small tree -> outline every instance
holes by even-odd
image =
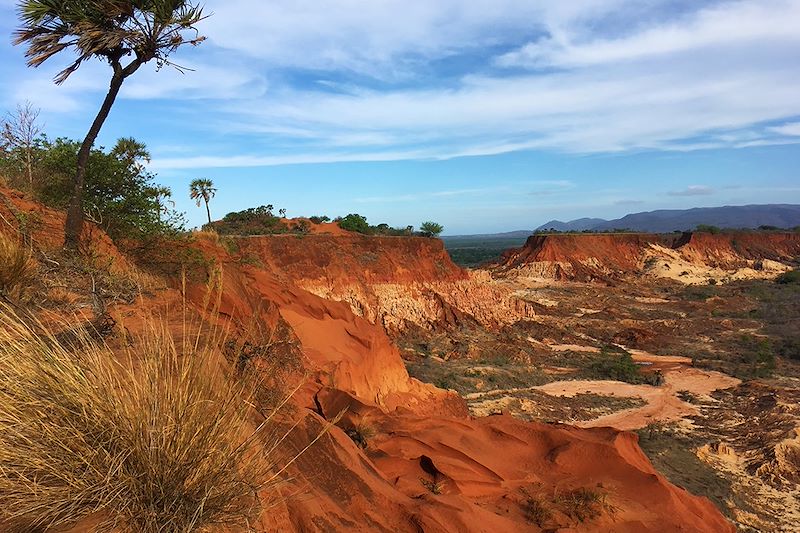
[[[358,214],[350,214],[338,221],[338,225],[345,230],[364,234],[368,234],[371,232],[371,228],[366,218]]]
[[[38,149],[41,143],[42,130],[38,122],[40,110],[33,107],[29,101],[22,105],[18,105],[15,113],[8,114],[0,132],[0,144],[4,149],[20,156],[29,185],[33,187],[33,169]]]
[[[420,231],[423,236],[430,238],[437,237],[443,232],[444,228],[441,224],[429,221],[423,223],[420,227]]]
[[[107,95],[78,152],[77,166],[65,229],[65,248],[77,250],[84,219],[84,179],[92,147],[118,95],[124,81],[146,63],[156,59],[158,66],[173,65],[168,59],[169,55],[185,44],[197,45],[206,39],[197,33],[195,25],[203,19],[202,9],[188,0],[156,0],[142,1],[120,0],[22,0],[18,3],[21,26],[15,33],[14,45],[27,44],[26,56],[30,67],[37,67],[65,49],[74,48],[78,56],[73,63],[59,73],[54,80],[60,85],[86,61],[95,58],[108,62],[112,69],[112,75]],[[122,61],[128,56],[134,56],[126,65]]]
[[[279,210],[279,214],[281,218],[285,218],[287,213],[286,209],[284,208],[280,209]]]
[[[210,200],[214,197],[217,190],[210,179],[194,179],[190,185],[190,198],[196,201],[196,205],[200,207],[204,201],[207,212],[208,224],[212,224],[209,205]]]

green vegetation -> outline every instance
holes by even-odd
[[[210,200],[215,196],[217,190],[214,185],[211,179],[194,179],[190,185],[190,198],[196,202],[197,207],[200,207],[204,202],[206,207],[208,222],[209,226],[212,223],[209,204]]]
[[[739,342],[741,347],[740,360],[746,372],[741,377],[750,378],[761,378],[770,377],[774,371],[776,366],[775,355],[772,344],[768,339],[759,338],[751,335],[743,335],[739,337]]]
[[[405,228],[394,228],[384,223],[376,225],[370,225],[364,216],[357,214],[350,214],[345,217],[336,219],[335,222],[343,229],[350,231],[367,235],[400,236],[414,236],[414,230],[412,226],[408,226]]]
[[[371,227],[367,221],[366,217],[356,214],[350,214],[336,221],[340,227],[345,230],[365,234],[371,234]]]
[[[701,224],[697,226],[695,231],[704,233],[717,234],[721,233],[723,230],[717,226]]]
[[[460,266],[469,268],[476,267],[485,263],[499,259],[506,250],[523,246],[528,237],[445,237],[441,238],[453,262]]]
[[[102,148],[91,150],[85,171],[83,202],[85,215],[114,239],[127,238],[141,239],[163,235],[173,235],[183,230],[184,217],[167,206],[171,191],[154,183],[155,176],[147,171],[144,163],[150,160],[146,147],[132,139],[123,138],[109,151]],[[63,138],[50,141],[42,135],[37,142],[30,181],[27,170],[17,164],[21,155],[20,151],[0,152],[0,166],[11,185],[27,191],[47,206],[62,209],[68,206],[72,199],[76,159],[81,143]]]
[[[437,237],[444,231],[444,227],[442,225],[435,222],[428,221],[423,223],[420,227],[420,232],[422,236],[430,238]]]
[[[159,66],[170,65],[168,57],[184,44],[198,45],[206,39],[197,32],[196,24],[204,18],[202,9],[185,0],[156,0],[148,2],[132,2],[117,0],[89,1],[64,1],[22,0],[19,5],[21,27],[14,34],[14,45],[27,44],[26,56],[29,67],[38,67],[64,50],[74,48],[78,58],[56,76],[55,82],[60,85],[85,62],[94,57],[108,63],[112,69],[110,87],[101,107],[77,153],[74,176],[71,184],[68,214],[65,229],[65,247],[77,251],[82,231],[86,204],[84,197],[88,167],[93,145],[114,104],[124,81],[145,64],[155,60]],[[125,65],[123,59],[133,56]]]
[[[792,284],[800,284],[800,269],[795,269],[788,272],[783,273],[776,279],[777,283],[785,285]]]
[[[649,374],[642,374],[640,366],[635,363],[630,353],[619,347],[611,345],[602,348],[598,357],[589,364],[588,371],[597,379],[604,379],[636,384],[646,384],[657,386],[663,384],[663,376],[659,371]]]
[[[307,232],[309,227],[298,224],[293,228],[284,220],[273,213],[274,205],[265,205],[254,208],[249,208],[242,211],[228,213],[221,221],[213,223],[211,227],[221,235],[264,235]]]

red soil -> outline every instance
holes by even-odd
[[[556,279],[569,279],[581,281],[608,280],[624,275],[642,271],[646,253],[652,244],[674,250],[684,259],[710,268],[736,269],[748,266],[748,262],[766,259],[777,261],[790,261],[800,256],[800,233],[760,232],[743,232],[717,233],[685,233],[681,235],[632,234],[564,234],[531,236],[523,247],[506,251],[493,269],[500,274],[536,264],[549,264],[553,266]]]
[[[318,275],[355,276],[397,280],[439,276],[461,276],[433,240],[430,245],[406,239],[358,240],[358,254],[366,249],[375,254],[373,270],[358,271],[351,260],[340,266],[325,237],[305,237],[303,247],[282,248],[284,238],[247,242],[242,248],[270,246],[269,253],[258,254],[268,268],[234,259],[216,240],[200,237],[195,247],[218,266],[223,281],[218,315],[207,314],[206,284],[191,283],[184,294],[200,316],[229,322],[236,332],[252,320],[268,324],[287,323],[300,344],[309,376],[305,387],[294,399],[305,420],[290,439],[295,449],[302,449],[333,415],[348,407],[343,420],[295,463],[289,473],[294,477],[284,490],[287,500],[264,515],[261,526],[265,531],[541,531],[526,517],[527,495],[549,501],[572,488],[589,488],[604,494],[609,505],[596,520],[580,522],[557,510],[544,526],[549,529],[572,527],[576,531],[663,531],[723,532],[735,530],[711,503],[672,485],[654,469],[640,449],[635,435],[606,428],[591,430],[523,422],[505,416],[476,419],[468,417],[465,402],[455,394],[410,379],[397,350],[380,327],[354,315],[347,304],[325,300],[298,288],[291,282],[297,269]],[[134,306],[120,306],[113,311],[129,316],[128,327],[143,309],[174,307],[184,299],[174,279],[174,287]],[[365,419],[377,432],[363,451],[342,431]],[[43,211],[48,230],[39,240],[60,242],[62,218]],[[425,488],[420,478],[436,484],[436,494]],[[25,201],[10,198],[16,209],[26,210]],[[431,255],[415,257],[414,253],[429,245]],[[120,256],[110,248],[108,256]]]
[[[345,234],[317,235],[304,237],[290,236],[265,236],[233,238],[239,251],[233,255],[237,259],[255,258],[276,275],[291,281],[316,280],[332,283],[340,282],[353,283],[417,283],[466,279],[467,273],[454,264],[445,250],[441,240],[416,237],[390,237],[366,236],[347,232],[330,223]]]
[[[777,261],[783,261],[792,260],[800,257],[800,233],[757,232],[739,232],[718,234],[700,233],[687,234],[675,245],[685,257],[698,259],[712,266],[717,266],[723,268],[733,268],[743,265],[746,260],[758,260],[767,259]]]

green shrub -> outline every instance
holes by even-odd
[[[643,383],[644,380],[639,367],[634,361],[630,353],[616,346],[607,346],[602,348],[598,358],[591,362],[589,368],[592,374],[597,378],[618,381],[635,384]]]
[[[371,234],[371,228],[366,218],[358,214],[350,214],[338,221],[339,227],[347,231],[349,231],[364,234]]]
[[[782,284],[800,284],[800,270],[796,269],[789,271],[782,274],[776,279],[777,283]]]
[[[443,226],[435,222],[428,221],[423,223],[420,227],[420,232],[423,236],[431,238],[432,237],[437,237],[443,232],[444,228]]]
[[[714,234],[718,234],[722,232],[722,229],[716,226],[704,224],[699,224],[694,231],[698,232]]]

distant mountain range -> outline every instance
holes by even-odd
[[[772,226],[780,228],[792,228],[800,226],[800,205],[778,204],[761,205],[731,206],[709,208],[696,208],[684,210],[661,210],[631,214],[619,219],[611,220],[584,218],[566,222],[554,220],[540,226],[536,231],[554,229],[558,231],[582,231],[586,230],[601,231],[617,229],[625,229],[644,232],[662,233],[691,230],[702,224],[726,228],[757,228],[761,226]]]

